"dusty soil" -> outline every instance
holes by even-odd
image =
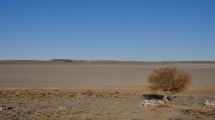
[[[142,87],[147,85],[147,78],[151,71],[156,68],[173,64],[178,67],[190,73],[193,77],[192,83],[192,87],[209,88],[215,88],[215,62],[169,62],[171,63],[165,62],[91,62],[87,61],[83,62],[53,62],[51,61],[47,62],[41,61],[37,62],[27,61],[22,61],[18,62],[14,61],[0,61],[0,88],[60,88],[83,87],[138,87]]]
[[[2,89],[0,92],[0,106],[2,109],[0,112],[0,120],[23,120],[27,119],[31,120],[38,119],[57,120],[61,119],[66,120],[198,120],[196,119],[205,120],[215,120],[215,107],[209,106],[204,105],[206,100],[215,101],[215,95],[214,91],[208,92],[197,93],[193,90],[178,94],[171,97],[171,101],[163,105],[149,106],[146,107],[139,104],[143,101],[149,98],[143,97],[150,94],[149,90],[137,89],[79,89],[74,89]]]
[[[106,62],[102,61],[98,62],[85,61],[67,62],[56,62],[51,61],[47,62],[41,61],[0,61],[0,119],[3,120],[35,120],[47,119],[50,120],[112,120],[194,120],[198,119],[203,120],[215,120],[215,107],[205,105],[205,100],[215,101],[215,62],[172,62],[170,63],[164,62]],[[141,102],[149,99],[144,96],[152,93],[143,86],[147,86],[147,78],[150,72],[155,68],[168,65],[172,64],[188,72],[193,75],[192,86],[193,88],[180,94],[176,94],[171,101],[165,104],[147,107],[140,105]]]

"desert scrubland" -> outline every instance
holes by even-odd
[[[54,61],[50,62],[36,61],[23,61],[19,62],[9,61],[2,61],[0,65],[0,119],[4,120],[13,119],[44,119],[57,120],[61,119],[70,120],[110,120],[163,120],[194,120],[198,119],[211,120],[215,119],[215,101],[215,63],[211,62],[128,62],[94,62],[90,61],[72,62],[58,62]],[[163,103],[154,105],[144,106],[143,101],[158,100],[159,98],[153,98],[154,93],[147,87],[148,83],[147,78],[150,72],[155,68],[169,65],[171,64],[186,71],[192,75],[192,86],[184,92],[172,95],[169,102],[164,104]],[[162,92],[159,92],[155,95],[162,95]]]

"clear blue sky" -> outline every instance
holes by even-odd
[[[99,60],[107,59],[110,60],[152,60],[156,61],[169,60],[215,60],[215,0],[0,0],[0,59],[44,59],[63,58],[76,59]]]

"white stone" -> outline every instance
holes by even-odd
[[[206,100],[205,105],[208,106],[215,106],[215,101],[210,101]]]
[[[145,101],[141,102],[139,106],[152,106],[162,104],[163,104],[165,103],[161,100],[143,100]]]

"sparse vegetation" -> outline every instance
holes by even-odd
[[[14,93],[15,91],[15,96],[20,96],[21,94],[21,90],[15,90]]]
[[[151,90],[156,91],[163,91],[167,93],[172,93],[170,94],[181,92],[185,90],[190,84],[191,82],[191,78],[192,78],[190,74],[184,71],[179,69],[174,66],[167,66],[169,67],[160,68],[156,69],[150,74],[148,78],[150,85]],[[167,99],[167,95],[165,95],[164,98],[165,102]]]

